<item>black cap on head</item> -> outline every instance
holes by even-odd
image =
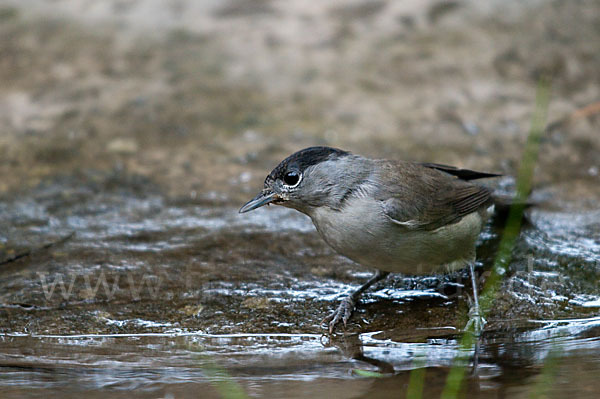
[[[332,158],[349,155],[349,152],[330,147],[321,146],[311,147],[298,151],[284,159],[265,179],[265,187],[271,182],[283,178],[287,171],[294,169],[302,173],[307,168]]]

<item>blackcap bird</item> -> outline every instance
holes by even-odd
[[[349,296],[343,299],[338,308],[323,321],[329,324],[330,334],[340,321],[346,325],[360,295],[376,282],[385,278],[390,272],[417,275],[430,274],[470,267],[473,285],[476,329],[481,329],[484,321],[479,312],[473,267],[476,241],[487,219],[493,201],[490,189],[470,182],[475,179],[495,177],[499,174],[480,172],[438,164],[366,158],[338,149],[327,147],[310,147],[294,153],[281,162],[265,179],[263,190],[238,211],[244,213],[268,204],[277,204],[298,210],[311,218],[319,234],[334,250],[363,266],[376,269],[377,273],[371,279]]]

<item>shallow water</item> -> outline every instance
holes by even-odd
[[[184,396],[217,397],[224,385],[234,385],[252,396],[271,397],[377,397],[391,394],[404,395],[412,370],[425,369],[425,397],[438,395],[455,357],[461,354],[454,336],[444,329],[432,330],[361,333],[330,341],[318,334],[171,334],[167,333],[57,336],[3,335],[1,343],[3,373],[0,381],[5,397],[18,397],[24,393],[41,396],[49,392],[66,397],[74,397],[84,392],[93,397],[105,395],[135,397],[180,397]],[[481,339],[477,355],[478,363],[475,369],[472,361],[468,364],[469,375],[464,388],[469,397],[524,397],[539,389],[542,374],[551,378],[552,384],[540,388],[549,390],[551,398],[575,393],[577,397],[597,397],[600,353],[600,318],[554,322],[550,321],[539,322],[538,328],[525,331],[490,331]],[[380,378],[367,378],[360,375],[365,370],[380,372]],[[554,366],[549,371],[543,368],[550,363]],[[574,379],[578,380],[576,386],[569,383]]]
[[[416,278],[395,276],[366,294],[345,333],[326,338],[319,323],[344,292],[349,292],[370,274],[331,251],[316,234],[308,217],[276,206],[241,216],[234,207],[212,205],[209,200],[166,200],[147,182],[131,182],[127,176],[111,175],[93,184],[67,178],[39,186],[24,199],[17,197],[1,202],[3,260],[33,248],[33,253],[2,265],[0,358],[2,397],[43,396],[79,397],[83,392],[89,396],[158,397],[220,397],[226,389],[240,390],[253,397],[350,397],[404,395],[413,370],[425,370],[424,397],[439,396],[457,355],[466,355],[459,347],[460,329],[464,326],[467,297],[461,290],[467,281],[464,273]],[[519,397],[547,388],[549,397],[596,397],[600,367],[600,296],[598,280],[598,247],[600,240],[597,211],[570,213],[538,208],[529,213],[530,224],[524,228],[477,352],[467,351],[469,376],[463,388],[470,397]],[[490,223],[480,242],[481,273],[489,269],[501,229]],[[365,377],[364,370],[379,372],[379,377]]]

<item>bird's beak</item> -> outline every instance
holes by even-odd
[[[243,213],[248,212],[273,202],[279,200],[279,196],[277,194],[270,191],[263,191],[254,198],[249,201],[244,205],[240,208],[239,213]]]

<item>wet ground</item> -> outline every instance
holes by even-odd
[[[294,2],[176,2],[167,7],[152,1],[56,2],[4,2],[0,8],[0,174],[0,386],[4,397],[221,397],[242,392],[252,397],[403,397],[424,370],[424,397],[440,397],[454,359],[463,353],[459,343],[470,295],[466,273],[426,277],[392,276],[365,295],[344,334],[324,338],[320,321],[345,293],[356,287],[372,273],[334,253],[317,235],[308,217],[276,206],[239,216],[237,209],[261,187],[264,176],[284,156],[307,145],[326,144],[373,156],[433,161],[505,173],[507,177],[488,183],[502,191],[511,191],[530,121],[538,76],[551,74],[553,90],[548,122],[554,122],[542,142],[532,197],[540,204],[529,211],[477,350],[467,351],[469,372],[478,363],[462,388],[468,397],[597,397],[600,362],[600,119],[590,106],[600,99],[600,5],[596,2],[543,1],[496,3],[377,2],[307,6]],[[491,222],[482,235],[478,251],[480,282],[489,274],[503,230],[501,221]]]

